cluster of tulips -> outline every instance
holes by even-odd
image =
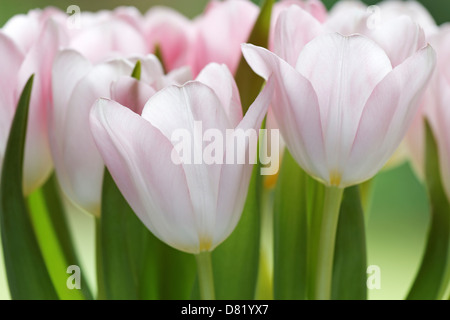
[[[450,62],[450,29],[445,25],[438,27],[428,12],[417,2],[388,1],[369,7],[358,1],[340,1],[329,12],[319,0],[264,1],[260,7],[248,0],[213,1],[192,21],[169,7],[153,7],[144,15],[132,7],[94,13],[84,12],[69,15],[59,9],[47,8],[12,17],[0,31],[0,157],[2,172],[0,201],[2,244],[9,288],[13,299],[130,299],[155,298],[252,299],[257,297],[283,299],[365,299],[367,295],[363,205],[358,184],[367,183],[388,163],[410,159],[419,178],[429,187],[432,217],[424,256],[408,298],[448,299],[450,244]],[[68,204],[95,217],[97,237],[97,293],[93,295],[85,279],[76,287],[69,285],[67,267],[79,264],[65,216]],[[257,161],[249,133],[232,151],[214,135],[181,149],[179,129],[194,138],[210,129],[222,134],[257,131],[262,128],[281,134],[264,137],[259,151],[271,145],[272,163],[280,163],[280,173],[260,175],[267,162]],[[210,148],[213,161],[189,161]],[[246,161],[225,161],[235,156]]]

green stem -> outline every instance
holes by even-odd
[[[95,220],[96,242],[96,260],[97,282],[97,300],[105,300],[106,298],[103,267],[102,237],[101,230],[101,218],[96,217]]]
[[[263,188],[262,195],[262,210],[261,223],[260,246],[259,267],[257,283],[255,296],[257,300],[273,300],[273,271],[274,267],[273,263],[274,259],[274,235],[273,231],[274,229],[273,222],[274,217],[272,208],[273,208],[272,198],[270,192],[267,188]]]
[[[315,284],[315,290],[314,299],[319,300],[329,300],[331,297],[331,291],[332,277],[335,242],[340,206],[344,189],[333,187],[327,187],[325,190],[325,196],[320,229],[319,241],[318,246],[316,271],[314,280]]]
[[[195,255],[197,264],[198,275],[200,291],[200,295],[202,300],[214,300],[215,296],[212,265],[211,258],[211,252],[202,252]]]

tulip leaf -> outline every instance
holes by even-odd
[[[0,210],[1,232],[6,272],[12,299],[59,299],[52,283],[34,232],[22,190],[24,152],[29,106],[33,82],[33,76],[31,76],[24,88],[19,100],[9,135],[4,158],[1,179],[0,204]]]
[[[333,272],[332,295],[332,299],[337,300],[367,300],[366,274],[367,264],[364,216],[360,195],[359,186],[354,186],[345,189],[341,205],[336,236]]]
[[[58,294],[61,299],[68,300],[92,299],[92,295],[84,276],[80,278],[80,289],[72,287],[68,287],[67,282],[72,273],[70,269],[68,270],[69,266],[80,266],[72,241],[66,218],[66,214],[62,204],[56,184],[55,176],[53,174],[41,189],[36,190],[28,198],[30,214],[39,244],[51,278]]]
[[[139,59],[136,63],[131,75],[131,77],[135,78],[136,80],[140,80],[141,78],[141,63]]]
[[[102,194],[101,231],[101,253],[106,299],[138,299],[140,290],[143,261],[145,254],[145,247],[150,238],[149,231],[140,222],[118,189],[107,169],[105,169]]]
[[[306,299],[307,247],[307,175],[298,165],[287,149],[284,154],[278,182],[276,186],[274,204],[274,299]]]
[[[247,63],[242,55],[238,67],[235,77],[237,86],[238,86],[240,94],[243,111],[245,113],[258,95],[265,80],[256,75]],[[258,46],[267,47],[268,43],[272,8],[275,0],[265,0],[262,5],[260,13],[257,19],[247,42]]]
[[[137,217],[121,194],[109,172],[105,170],[103,185],[101,225],[101,240],[102,262],[106,299],[188,299],[195,279],[195,262],[193,256],[178,251],[166,245],[152,235]]]
[[[232,234],[220,245],[212,252],[212,261],[216,294],[216,299],[220,300],[225,299],[248,300],[254,299],[258,272],[260,237],[260,224],[261,218],[260,214],[261,192],[262,184],[259,165],[254,165],[245,205],[242,214],[241,218]]]
[[[436,299],[441,299],[448,283],[444,282],[448,279],[447,273],[450,271],[449,260],[450,230],[450,205],[444,190],[441,178],[438,152],[438,148],[431,129],[428,123],[426,123],[426,182],[430,202],[431,214],[431,219],[427,239],[426,247],[420,267],[407,299],[411,300]]]

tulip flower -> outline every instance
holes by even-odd
[[[323,222],[321,228],[321,241],[319,245],[319,268],[316,286],[318,288],[317,299],[329,298],[335,235],[342,192],[342,188],[360,183],[374,176],[386,162],[401,142],[418,109],[418,101],[433,70],[435,61],[434,51],[430,46],[426,46],[394,68],[384,50],[371,40],[361,35],[345,36],[333,33],[316,37],[304,46],[299,55],[295,67],[268,50],[251,45],[243,45],[243,52],[247,61],[255,72],[266,79],[273,76],[275,81],[275,90],[271,106],[282,135],[290,152],[302,168],[313,177],[328,186],[325,198]]]
[[[210,271],[208,253],[228,237],[238,223],[245,201],[253,166],[248,163],[191,163],[181,160],[174,151],[176,147],[173,134],[181,128],[188,131],[194,138],[197,133],[195,127],[199,120],[205,130],[217,130],[226,136],[226,129],[259,129],[269,104],[272,85],[268,84],[243,118],[237,89],[231,74],[225,66],[210,64],[200,74],[196,81],[189,82],[182,86],[169,86],[156,94],[146,103],[141,116],[112,100],[102,99],[98,100],[92,109],[90,118],[92,134],[106,165],[120,190],[136,214],[147,228],[158,238],[176,249],[197,255],[201,292],[208,298],[213,298],[213,289],[201,278]],[[250,154],[249,143],[245,143],[242,149],[237,150],[237,154]],[[203,150],[203,145],[194,142],[194,152]],[[227,158],[226,152],[223,159]]]
[[[150,49],[154,51],[159,48],[164,65],[167,70],[172,70],[189,64],[190,54],[193,40],[193,27],[191,21],[175,10],[165,7],[152,7],[145,15],[143,22],[143,26],[146,40],[150,47]]]
[[[65,31],[70,39],[70,44],[66,47],[76,50],[88,58],[91,62],[96,63],[109,59],[120,58],[124,56],[135,56],[148,54],[150,50],[145,40],[140,14],[136,9],[126,8],[119,8],[114,11],[102,11],[97,13],[81,12],[79,18],[79,27],[65,28]]]
[[[31,96],[24,159],[24,175],[23,188],[25,195],[29,194],[44,183],[52,170],[52,162],[48,140],[47,121],[47,108],[52,105],[51,92],[51,67],[55,55],[60,45],[65,43],[54,17],[62,14],[54,9],[48,9],[43,11],[37,10],[32,11],[27,15],[16,16],[6,23],[5,27],[0,32],[0,51],[4,55],[0,62],[2,73],[2,85],[0,89],[1,122],[0,145],[0,159],[2,163],[9,131],[21,91],[31,75],[35,73],[35,78]]]
[[[169,84],[182,83],[190,79],[190,72],[186,69],[177,70],[166,76],[157,58],[152,55],[141,59],[142,71],[141,81],[130,78],[136,59],[130,60],[119,59],[93,65],[81,54],[72,50],[64,50],[59,53],[55,60],[53,68],[53,93],[54,107],[50,113],[50,143],[58,180],[63,191],[72,202],[84,210],[97,216],[100,214],[100,203],[104,164],[92,138],[89,127],[89,114],[91,106],[100,97],[113,98],[131,108],[136,112],[140,112],[148,98],[157,91]]]
[[[417,100],[427,82],[434,67],[434,50],[429,46],[424,47],[393,70],[389,59],[384,51],[372,41],[362,36],[344,36],[337,34],[328,34],[314,39],[301,51],[295,68],[268,50],[250,45],[243,46],[244,56],[255,72],[266,79],[273,73],[277,82],[273,104],[273,110],[288,147],[301,166],[313,176],[330,186],[345,187],[362,182],[370,178],[381,168],[403,137],[418,107]],[[415,78],[408,77],[414,71]]]
[[[159,47],[165,67],[169,70],[186,65],[190,66],[194,77],[210,62],[225,63],[233,74],[236,70],[241,56],[240,45],[248,39],[259,12],[258,6],[247,0],[236,0],[218,1],[210,1],[203,14],[197,17],[192,21],[173,10],[162,7],[154,7],[145,14],[144,25],[147,40],[153,48]]]
[[[225,66],[210,64],[200,74],[196,81],[191,81],[180,87],[170,86],[160,91],[147,102],[141,115],[137,114],[114,101],[103,99],[97,101],[91,111],[91,129],[98,148],[115,181],[127,200],[138,216],[151,232],[164,242],[182,251],[193,253],[212,250],[230,234],[236,225],[243,209],[252,168],[251,164],[177,164],[172,161],[172,152],[175,146],[172,135],[178,128],[193,130],[194,121],[202,121],[204,131],[211,128],[220,130],[225,135],[226,129],[258,129],[266,112],[270,97],[270,85],[265,89],[243,118],[238,92],[232,76]],[[247,143],[245,153],[249,152]]]

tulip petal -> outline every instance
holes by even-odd
[[[425,35],[421,27],[406,16],[401,16],[397,18],[389,20],[368,34],[375,42],[383,48],[389,57],[393,67],[395,67],[401,63],[407,58],[426,45]]]
[[[249,154],[257,150],[249,150],[249,143],[246,139],[245,150],[237,152],[245,152],[246,163],[242,164],[233,163],[231,164],[226,163],[222,167],[219,190],[219,195],[217,205],[217,216],[215,225],[214,240],[214,245],[216,246],[229,236],[236,226],[242,213],[246,199],[253,166],[248,160]],[[254,102],[250,107],[242,120],[236,128],[235,134],[239,134],[239,130],[247,131],[248,130],[258,130],[261,126],[262,121],[267,112],[272,96],[274,88],[274,82],[271,77],[266,85]]]
[[[164,71],[160,61],[157,57],[151,54],[152,55],[147,55],[144,59],[140,59],[141,63],[141,78],[140,80],[155,88],[157,90],[159,90],[166,86],[162,80],[164,76]]]
[[[52,72],[52,82],[53,104],[49,106],[49,137],[51,150],[53,159],[60,159],[62,156],[62,137],[65,129],[66,119],[70,97],[69,92],[73,92],[74,88],[81,78],[85,76],[92,67],[89,61],[76,51],[70,50],[63,50],[56,55],[53,65]],[[62,168],[59,168],[61,161],[54,161],[56,169],[58,173],[62,173]]]
[[[292,5],[289,9],[282,12],[277,21],[274,34],[274,53],[287,62],[292,66],[296,65],[299,54],[305,45],[314,38],[323,32],[323,28],[319,21],[317,20],[310,14],[298,6]]]
[[[124,55],[141,55],[145,54],[149,51],[145,42],[143,34],[139,33],[135,28],[122,20],[114,19],[110,19],[90,26],[86,28],[74,36],[71,40],[70,48],[77,50],[87,57],[93,62],[99,62],[107,59],[118,58]]]
[[[38,12],[31,11],[28,15],[22,14],[16,15],[14,16],[6,22],[2,29],[3,32],[14,40],[21,50],[24,53],[28,52],[33,45],[33,44],[39,36],[39,32],[40,28],[38,18]]]
[[[101,188],[103,173],[103,160],[98,152],[89,128],[89,113],[92,105],[99,97],[110,97],[111,83],[123,75],[131,74],[133,66],[121,60],[117,60],[95,66],[75,87],[70,98],[66,118],[66,126],[62,139],[64,148],[62,152],[62,158],[54,161],[60,161],[60,165],[56,166],[59,181],[64,192],[78,206],[95,215],[100,214],[100,206]]]
[[[378,3],[382,17],[382,19],[387,20],[397,17],[401,15],[405,15],[411,17],[413,21],[417,22],[424,30],[427,37],[434,33],[438,31],[439,28],[431,15],[425,7],[418,1],[383,1]]]
[[[365,37],[357,35],[351,36],[345,36],[335,33],[317,37],[306,45],[300,54],[296,68],[300,73],[310,81],[318,97],[328,167],[330,174],[335,176],[329,180],[336,180],[331,184],[338,184],[355,136],[363,109],[366,102],[378,82],[392,69],[389,59],[382,49],[371,40]]]
[[[142,82],[128,76],[123,76],[116,81],[112,83],[111,88],[111,98],[115,101],[124,106],[130,109],[134,112],[140,115],[145,105],[150,97],[154,95],[156,91],[150,86]]]
[[[427,117],[432,127],[435,138],[438,145],[441,176],[441,180],[443,184],[447,197],[450,202],[450,138],[450,126],[448,125],[450,122],[450,109],[448,105],[450,97],[449,82],[443,75],[437,75],[435,80],[436,80],[435,86],[436,88],[435,92],[436,96],[436,107],[427,109]]]
[[[366,23],[366,18],[371,14],[364,3],[360,1],[345,0],[341,1],[338,1],[332,8],[329,13],[328,18],[325,23],[325,27],[331,32],[338,32],[344,35],[349,35],[360,32],[361,28],[364,28],[363,24]]]
[[[274,94],[271,106],[276,119],[280,127],[280,131],[291,153],[298,163],[311,175],[321,180],[328,180],[328,172],[325,161],[325,157],[318,100],[315,92],[310,82],[286,62],[271,52],[263,48],[247,44],[242,46],[243,53],[246,60],[255,72],[266,79],[273,73],[275,85]]]
[[[185,66],[173,70],[166,74],[166,80],[168,83],[168,85],[182,85],[189,81],[193,79],[191,69],[189,66]]]
[[[0,69],[3,75],[0,79],[0,108],[1,112],[0,121],[0,165],[1,165],[6,146],[13,117],[15,113],[16,105],[16,90],[15,85],[17,82],[17,73],[24,58],[20,50],[13,41],[13,40],[0,31]]]
[[[35,80],[33,86],[30,104],[29,117],[27,132],[24,163],[24,193],[28,194],[41,185],[49,175],[53,165],[48,138],[47,114],[48,106],[52,103],[51,94],[51,77],[52,63],[60,45],[64,45],[64,39],[60,29],[54,20],[48,20],[41,31],[40,35],[36,42],[27,54],[19,71],[18,78],[18,87],[22,89],[31,74],[35,74]]]
[[[168,71],[186,65],[188,61],[189,48],[191,44],[192,32],[192,26],[190,21],[185,17],[173,9],[162,7],[154,7],[146,13],[144,20],[144,26],[147,42],[150,46],[151,51],[154,52],[156,45],[160,48],[162,54],[163,62]]]
[[[361,182],[373,176],[384,164],[394,152],[402,140],[418,109],[418,103],[434,68],[436,59],[434,50],[428,45],[391,71],[375,88],[365,106],[346,166],[343,178],[344,186]]]
[[[210,62],[225,63],[233,74],[236,72],[241,55],[240,49],[240,45],[247,40],[258,16],[259,10],[258,6],[249,1],[233,0],[229,0],[209,7],[202,17],[198,20],[196,25],[197,34],[195,39],[193,58],[193,74],[196,75]]]
[[[197,216],[201,250],[210,250],[213,238],[213,232],[216,216],[216,205],[218,193],[221,165],[215,163],[208,165],[204,165],[203,151],[206,144],[202,139],[203,133],[210,129],[219,131],[223,137],[227,128],[231,126],[220,102],[213,90],[200,82],[194,81],[181,87],[171,86],[160,91],[149,100],[143,110],[142,117],[150,122],[155,127],[159,129],[174,145],[179,143],[171,139],[179,139],[179,137],[174,138],[173,135],[183,130],[191,137],[189,145],[183,139],[181,143],[187,148],[191,148],[193,157],[189,163],[183,162],[183,168],[185,172],[194,212]]]
[[[99,150],[108,168],[118,187],[134,211],[147,228],[158,238],[177,249],[191,253],[199,253],[199,242],[183,168],[171,161],[172,144],[161,132],[144,119],[127,108],[111,100],[99,99],[93,106],[90,117],[91,130]]]
[[[204,68],[197,77],[196,80],[205,84],[211,88],[216,94],[219,99],[230,122],[232,127],[236,127],[242,119],[242,110],[239,93],[237,86],[232,75],[226,65],[220,65],[215,63],[211,63]]]

